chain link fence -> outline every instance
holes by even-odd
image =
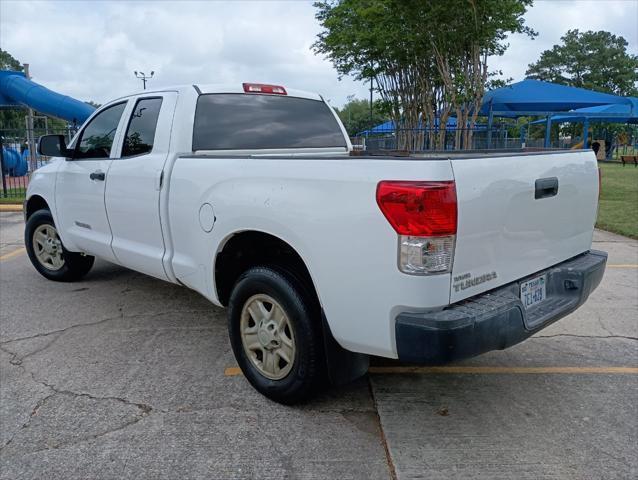
[[[456,130],[448,129],[444,135],[443,148],[434,148],[429,139],[430,132],[426,129],[404,130],[388,130],[366,135],[358,135],[350,138],[355,150],[373,153],[381,153],[385,151],[407,151],[401,144],[401,137],[405,138],[407,132],[418,141],[412,143],[416,147],[409,150],[416,153],[442,151],[467,150],[481,151],[492,150],[512,150],[571,149],[590,148],[594,143],[598,143],[600,147],[599,160],[616,160],[622,155],[630,155],[638,152],[638,133],[627,133],[623,138],[609,137],[596,131],[592,132],[589,136],[588,144],[584,147],[582,135],[570,136],[562,135],[557,138],[554,133],[546,146],[544,129],[537,128],[533,135],[526,127],[524,137],[511,135],[512,128],[497,126],[490,132],[484,128],[472,130],[471,143],[466,149],[460,141],[461,148],[458,147],[457,135]],[[458,136],[462,138],[467,137],[465,130],[459,130]]]
[[[31,132],[27,128],[21,129],[0,129],[0,140],[1,144],[0,155],[1,178],[0,193],[0,202],[21,202],[25,196],[30,177],[34,171],[50,161],[49,157],[40,156],[35,150],[35,146],[39,137],[48,134],[57,134],[66,136],[68,143],[76,132],[75,128],[70,127],[53,129],[46,126],[42,128],[34,128]]]
[[[470,136],[467,131],[462,129],[456,130],[447,130],[444,135],[442,148],[435,148],[431,143],[429,130],[424,129],[391,131],[378,133],[371,135],[357,136],[350,138],[355,149],[373,152],[387,150],[402,150],[399,139],[409,133],[413,138],[417,138],[416,147],[411,151],[420,152],[438,150],[459,150],[459,144],[463,146],[463,139],[471,136],[470,145],[461,148],[465,150],[508,150],[526,148],[543,148],[545,139],[535,139],[515,137],[510,136],[506,128],[495,129],[491,132],[484,129],[473,129]],[[555,142],[554,148],[569,148],[562,142]],[[435,136],[439,136],[441,132],[435,132]]]

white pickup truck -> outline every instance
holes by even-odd
[[[597,209],[599,182],[596,159],[591,151],[479,153],[396,156],[351,155],[351,143],[337,116],[321,96],[278,86],[246,83],[235,85],[191,85],[139,93],[112,101],[96,111],[67,147],[63,136],[42,136],[38,152],[58,158],[34,173],[27,192],[25,241],[33,266],[49,280],[70,281],[82,278],[98,257],[166,281],[187,286],[219,306],[227,306],[230,340],[238,363],[249,382],[262,393],[279,402],[292,403],[307,397],[321,385],[348,381],[366,372],[369,354],[423,364],[447,362],[514,345],[579,307],[602,280],[607,254],[590,250]]]

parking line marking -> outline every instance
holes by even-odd
[[[634,375],[638,374],[638,367],[492,367],[486,366],[482,367],[460,366],[426,367],[410,366],[373,366],[369,368],[369,373],[374,374],[491,374],[604,374],[621,375],[625,374]],[[241,376],[242,374],[240,367],[227,367],[224,371],[224,376]]]
[[[609,264],[611,265],[606,265],[610,268],[638,268],[638,264]]]
[[[20,204],[0,204],[0,212],[22,212],[24,207]]]
[[[21,248],[1,256],[0,257],[0,261],[2,261],[13,257],[26,252],[26,248],[22,247]]]

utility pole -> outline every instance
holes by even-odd
[[[154,77],[154,71],[151,71],[150,75],[146,76],[143,72],[134,71],[136,78],[141,79],[143,83],[143,89],[146,90],[146,81]]]
[[[27,112],[26,124],[27,130],[27,142],[29,153],[30,172],[33,172],[37,168],[36,161],[36,147],[34,135],[34,113],[32,109],[28,107]],[[23,66],[25,77],[30,80],[31,79],[29,71],[29,64],[25,63]]]

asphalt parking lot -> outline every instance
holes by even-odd
[[[610,252],[609,266],[601,286],[580,310],[518,346],[441,369],[412,369],[376,360],[369,376],[343,388],[335,389],[300,407],[283,407],[257,394],[237,372],[227,337],[225,313],[195,293],[100,261],[82,283],[68,284],[48,282],[33,270],[22,247],[22,214],[0,212],[0,479],[153,478],[179,479],[218,478],[442,479],[637,478],[638,470],[638,241],[596,231],[594,247]]]

